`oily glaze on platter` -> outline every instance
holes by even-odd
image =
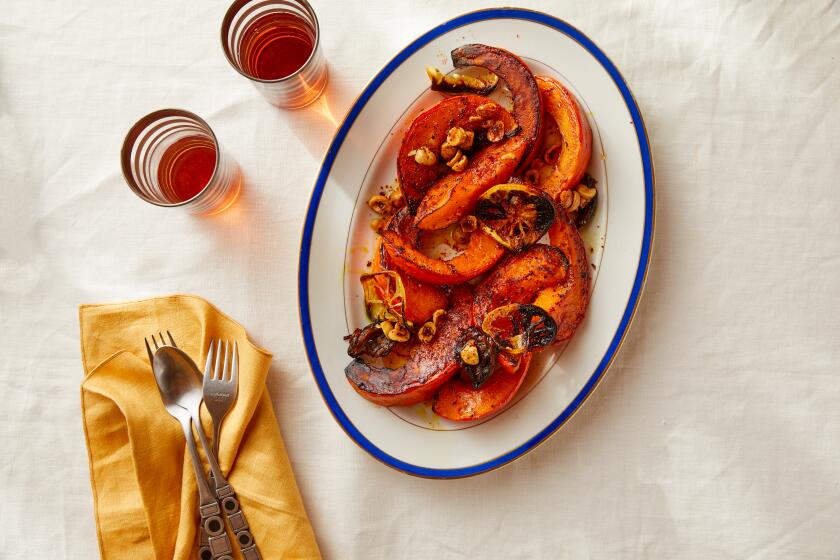
[[[491,470],[526,453],[564,423],[592,391],[612,359],[624,335],[638,299],[647,266],[653,223],[653,183],[649,149],[638,109],[616,69],[584,35],[558,19],[526,10],[500,9],[467,14],[424,35],[395,58],[364,91],[339,130],[322,167],[304,227],[300,273],[301,317],[306,347],[315,378],[329,409],[352,439],[379,460],[410,474],[433,477],[465,476]],[[535,73],[550,76],[570,89],[584,108],[592,129],[593,155],[588,172],[599,181],[599,203],[591,224],[584,231],[586,244],[591,248],[590,261],[595,265],[592,296],[587,318],[560,357],[554,350],[537,357],[514,400],[503,413],[474,424],[450,426],[422,406],[381,408],[359,398],[344,378],[346,348],[340,339],[355,327],[366,323],[357,276],[372,255],[370,219],[365,202],[380,186],[394,182],[396,153],[405,127],[419,111],[432,105],[440,95],[429,91],[424,69],[428,64],[451,70],[447,55],[453,48],[468,43],[488,43],[517,53]]]

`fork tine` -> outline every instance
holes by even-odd
[[[229,381],[230,377],[230,371],[229,367],[230,363],[230,343],[227,339],[225,342],[225,350],[223,371],[223,375],[222,380],[225,381]]]
[[[148,340],[145,336],[144,338],[144,343],[146,348],[150,363],[150,365],[153,365],[153,354],[150,347]]]
[[[222,364],[220,359],[221,353],[221,346],[222,342],[220,338],[217,342],[217,347],[215,364],[213,378],[215,380],[221,380],[221,375],[220,368]]]
[[[203,384],[204,382],[205,386],[212,377],[214,358],[213,346],[214,342],[212,338],[211,338],[206,359],[204,373]]]
[[[233,345],[233,350],[231,370],[231,380],[235,385],[238,389],[238,349],[236,340],[234,340]]]
[[[154,344],[156,350],[160,348],[160,347],[154,334],[152,334],[151,337]]]
[[[169,330],[166,331],[170,341],[171,345],[172,346],[177,348],[177,344],[175,343],[174,339]]]

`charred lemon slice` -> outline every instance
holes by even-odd
[[[536,306],[528,304],[509,304],[492,310],[486,315],[482,324],[482,330],[495,341],[498,346],[506,353],[515,355],[546,346],[553,342],[557,333],[557,326],[554,320],[542,309]]]
[[[405,302],[406,298],[404,285],[398,273],[394,271],[382,271],[364,275],[360,278],[364,291],[365,306],[369,317],[374,322],[387,321],[405,323]]]
[[[549,199],[538,191],[520,184],[501,184],[490,189],[481,196],[476,205],[475,214],[481,221],[481,228],[499,243],[512,251],[519,252],[537,242],[549,229],[555,218],[554,205]]]
[[[472,384],[473,388],[478,389],[494,372],[498,349],[492,338],[475,327],[469,327],[461,336],[456,344],[454,355],[461,367],[461,375],[463,380]]]

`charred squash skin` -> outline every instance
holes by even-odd
[[[562,191],[577,186],[584,174],[591,158],[592,135],[588,120],[572,94],[556,80],[548,77],[538,76],[536,80],[543,99],[543,105],[547,114],[556,121],[563,138],[563,145],[553,173],[539,186],[555,201]]]
[[[591,273],[585,246],[576,226],[569,220],[564,210],[558,209],[556,219],[549,232],[549,238],[552,246],[561,250],[569,258],[569,273],[565,281],[558,285],[541,291],[532,303],[545,310],[557,323],[557,335],[555,343],[563,342],[571,339],[579,325],[584,320],[590,294]]]
[[[393,369],[372,365],[358,358],[351,362],[345,369],[345,374],[352,387],[363,397],[370,401],[383,406],[398,406],[415,404],[431,398],[445,382],[458,372],[460,367],[452,351],[462,331],[470,326],[472,319],[471,309],[472,299],[472,290],[464,285],[453,289],[452,300],[453,305],[447,314],[440,319],[440,325],[434,339],[429,343],[419,343],[414,347],[408,360],[401,368]]]
[[[531,353],[524,354],[518,369],[511,373],[498,368],[488,380],[478,389],[473,388],[471,384],[457,377],[452,379],[442,387],[435,398],[433,409],[435,413],[450,420],[463,422],[479,420],[497,412],[504,408],[518,391],[522,384],[527,374],[531,359]]]
[[[466,44],[451,51],[451,57],[455,67],[476,66],[482,67],[499,76],[505,83],[513,95],[514,101],[513,117],[521,129],[521,134],[525,144],[524,162],[528,160],[539,136],[541,130],[542,108],[542,100],[535,78],[528,67],[520,58],[506,50],[481,44]]]
[[[469,117],[476,115],[476,108],[489,103],[497,105],[483,97],[476,95],[460,95],[442,100],[415,118],[402,141],[397,160],[398,179],[410,208],[414,211],[428,189],[440,177],[442,165],[427,166],[417,163],[409,153],[422,147],[426,147],[436,154],[440,154],[440,148],[446,138],[448,131],[454,127],[460,127],[474,132],[480,129],[480,122],[470,122]],[[499,105],[498,110],[503,110]]]
[[[427,256],[417,249],[416,244],[420,232],[412,223],[412,217],[406,207],[392,217],[382,234],[383,245],[392,263],[400,270],[420,281],[438,285],[451,285],[460,284],[478,276],[493,267],[506,251],[489,236],[478,230],[472,233],[469,243],[464,251],[452,259],[447,261]]]
[[[502,305],[513,303],[529,303],[541,291],[563,283],[567,277],[569,269],[569,261],[561,249],[544,244],[537,244],[518,254],[512,254],[505,258],[476,288],[473,309],[473,313],[477,324],[480,325],[488,312]]]
[[[512,118],[505,110],[498,118],[504,121],[506,131],[515,130],[516,134],[504,141],[489,146],[472,156],[466,170],[461,173],[451,173],[438,180],[428,191],[417,209],[416,225],[423,230],[441,229],[455,223],[468,214],[481,194],[496,184],[507,182],[523,161],[527,161],[535,147],[541,129],[542,105],[540,93],[535,79],[525,63],[511,53],[502,49],[478,44],[471,44],[454,49],[451,54],[455,67],[474,66],[483,67],[498,75],[507,85],[513,95],[514,105]]]
[[[405,318],[416,324],[421,324],[431,319],[434,312],[439,309],[446,309],[448,305],[448,296],[441,288],[418,280],[407,274],[400,275],[405,291]],[[400,271],[391,262],[380,240],[375,253],[377,257],[373,260],[371,271],[375,273],[385,270],[393,270]]]

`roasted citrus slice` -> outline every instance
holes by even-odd
[[[479,329],[475,327],[471,327],[463,332],[455,347],[454,354],[461,367],[462,378],[472,384],[473,388],[479,388],[492,374],[495,368],[498,349],[492,338],[485,334]]]
[[[555,218],[554,204],[548,198],[538,191],[520,184],[501,184],[490,189],[479,198],[474,213],[481,221],[482,229],[504,247],[516,252],[521,251],[537,242],[549,229]]]
[[[371,320],[376,322],[385,320],[405,322],[405,304],[406,296],[405,289],[399,274],[394,271],[381,271],[368,274],[363,274],[360,279],[363,287],[365,304],[368,315]]]
[[[418,280],[409,275],[397,270],[389,257],[382,243],[378,242],[375,252],[376,257],[371,264],[371,272],[392,271],[398,274],[405,291],[405,320],[419,326],[430,320],[436,310],[448,308],[448,298],[446,292],[439,287]]]
[[[491,310],[485,317],[482,323],[482,330],[505,352],[511,354],[521,354],[527,351],[545,347],[553,342],[557,333],[557,325],[544,309],[529,304],[509,304]]]

